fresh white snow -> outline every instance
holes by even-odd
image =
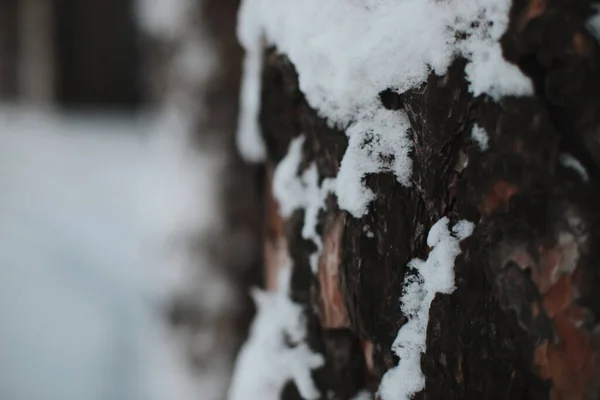
[[[261,87],[261,80],[263,57],[262,51],[263,47],[262,31],[256,20],[261,17],[254,14],[261,11],[248,2],[242,2],[238,15],[237,35],[241,44],[246,50],[243,66],[243,77],[240,90],[240,110],[238,122],[238,129],[236,137],[238,150],[243,158],[249,162],[256,163],[264,161],[266,156],[266,150],[261,135],[259,122]]]
[[[273,181],[273,193],[278,202],[280,212],[283,217],[290,217],[295,210],[304,208],[304,222],[302,232],[302,238],[312,241],[317,247],[317,251],[311,255],[310,263],[313,273],[317,273],[318,265],[318,259],[323,246],[321,237],[317,232],[318,216],[320,211],[325,208],[325,202],[329,194],[333,192],[336,185],[336,179],[327,178],[319,185],[319,179],[316,164],[312,164],[300,175],[299,170],[302,157],[302,147],[305,140],[305,136],[300,136],[292,140],[286,156],[278,165],[275,171]]]
[[[181,128],[176,122],[150,116],[134,119],[115,116],[66,116],[12,108],[0,108],[0,249],[0,355],[0,397],[13,400],[164,400],[219,399],[228,375],[212,376],[207,380],[192,377],[177,337],[168,329],[164,313],[166,299],[190,281],[191,263],[206,271],[206,261],[200,258],[191,259],[185,238],[218,224],[218,204],[216,184],[219,180],[220,160],[210,153],[196,157],[182,149],[177,132]],[[209,306],[223,309],[230,301],[227,292],[212,291]],[[219,287],[211,277],[207,276],[204,286]]]
[[[324,364],[323,356],[312,351],[305,342],[307,334],[305,317],[302,306],[291,301],[288,294],[292,267],[288,266],[279,271],[277,292],[266,292],[255,288],[252,293],[257,307],[257,312],[250,331],[250,335],[239,354],[228,396],[228,400],[247,400],[252,399],[279,400],[282,390],[288,382],[293,381],[302,397],[307,400],[317,400],[320,394],[311,377],[311,371],[320,367]]]
[[[257,126],[260,79],[259,66],[263,50],[263,40],[288,56],[297,69],[300,87],[310,105],[331,123],[345,129],[354,144],[349,147],[340,170],[346,190],[337,190],[339,205],[357,217],[365,213],[373,194],[360,182],[365,172],[354,160],[368,158],[371,165],[379,162],[378,152],[369,152],[360,146],[373,135],[390,144],[386,151],[395,155],[401,168],[393,168],[400,183],[409,184],[412,164],[406,159],[409,147],[406,135],[407,125],[396,120],[407,117],[401,112],[385,113],[377,94],[388,88],[400,93],[423,84],[431,70],[439,75],[444,74],[454,57],[461,54],[469,60],[466,71],[473,95],[487,94],[495,99],[508,95],[522,96],[532,94],[532,83],[516,67],[503,59],[498,41],[507,26],[510,0],[451,0],[442,2],[433,0],[333,0],[325,2],[318,0],[244,0],[240,12],[239,39],[246,49],[247,67],[244,86],[255,90],[254,94],[243,93],[240,120],[247,122],[240,125],[240,141],[249,142],[241,148],[261,147]],[[467,33],[467,38],[462,40],[457,38],[457,32]],[[385,162],[378,171],[391,169]]]
[[[361,182],[367,175],[381,172],[393,172],[398,181],[405,186],[411,186],[412,160],[409,155],[413,144],[404,133],[411,126],[406,113],[402,112],[379,109],[367,120],[362,118],[348,128],[349,144],[341,163],[337,178],[335,191],[340,208],[349,211],[354,217],[359,217],[367,213],[367,206],[374,198],[374,193]]]
[[[472,129],[471,134],[472,139],[476,142],[481,150],[484,151],[488,150],[489,146],[489,138],[487,132],[483,128],[476,124],[475,124]]]
[[[443,217],[431,227],[427,239],[427,245],[432,248],[427,260],[413,259],[407,266],[410,270],[406,276],[401,303],[401,308],[408,321],[401,327],[393,344],[392,349],[400,359],[399,364],[385,373],[382,379],[379,390],[382,400],[409,400],[415,394],[425,387],[425,378],[420,367],[421,355],[426,351],[426,340],[430,306],[437,293],[446,294],[451,294],[455,290],[454,277],[454,261],[461,251],[459,245],[460,241],[471,235],[474,227],[472,223],[463,220],[459,222],[450,230],[448,226],[449,222],[448,217]]]

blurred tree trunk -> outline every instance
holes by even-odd
[[[51,67],[45,67],[48,73],[52,72],[51,81],[54,85],[56,101],[69,108],[101,108],[115,110],[135,110],[142,102],[141,89],[139,35],[134,12],[134,0],[107,1],[103,0],[26,0],[37,5],[45,3],[44,11],[52,5],[51,11],[54,19],[53,35],[46,33],[46,39],[55,45],[47,49],[54,58],[54,72]],[[33,56],[42,54],[39,50]],[[29,18],[29,24],[35,21]]]
[[[149,62],[147,66],[147,96],[161,111],[174,112],[180,125],[189,130],[188,144],[196,148],[200,157],[204,154],[217,157],[215,168],[220,168],[220,161],[224,161],[224,167],[220,176],[220,190],[218,194],[222,224],[192,239],[194,251],[209,256],[207,261],[198,256],[193,267],[198,269],[200,278],[191,282],[192,292],[183,293],[175,299],[169,312],[174,325],[187,333],[187,350],[200,378],[208,381],[210,387],[219,387],[213,394],[198,393],[199,398],[214,399],[224,398],[236,353],[245,338],[252,315],[253,307],[247,288],[259,282],[261,258],[261,190],[262,182],[261,169],[247,165],[238,156],[235,145],[235,137],[242,51],[236,39],[235,30],[239,0],[176,0],[171,5],[182,10],[177,25],[146,26],[146,34],[143,40]],[[225,306],[214,309],[215,298],[210,298],[205,302],[197,300],[207,297],[201,293],[214,294],[222,289],[227,297]],[[150,1],[146,7],[156,7]]]
[[[17,90],[16,86],[17,56],[17,0],[5,0],[0,3],[0,100],[5,101],[14,99]]]
[[[326,211],[319,216],[318,230],[323,236],[324,247],[317,275],[312,275],[308,259],[316,247],[301,236],[303,220],[301,210],[285,221],[280,216],[270,187],[273,170],[285,155],[292,139],[304,133],[303,167],[315,161],[321,178],[335,177],[348,142],[343,132],[330,128],[304,100],[292,62],[272,48],[266,54],[263,74],[261,124],[268,155],[267,165],[266,276],[273,276],[286,256],[294,261],[291,296],[309,310],[310,344],[325,355],[327,364],[314,375],[325,398],[349,399],[363,387],[375,392],[383,373],[399,361],[389,348],[406,319],[399,306],[406,264],[415,257],[427,258],[426,236],[430,227],[444,215],[455,221],[463,218],[477,224],[473,235],[461,243],[462,253],[455,262],[456,290],[450,295],[438,295],[431,306],[427,337],[427,350],[420,361],[427,387],[415,398],[430,399],[599,399],[600,379],[599,358],[600,274],[600,223],[597,209],[600,199],[600,46],[584,26],[591,13],[588,1],[549,2],[534,0],[514,0],[510,26],[502,40],[504,55],[534,81],[535,95],[529,98],[506,98],[498,103],[484,96],[474,98],[468,90],[462,58],[453,63],[446,76],[431,75],[424,86],[401,95],[385,92],[380,95],[385,108],[406,111],[410,119],[414,144],[413,186],[403,188],[393,176],[384,174],[369,176],[366,183],[377,195],[366,216],[356,219],[337,208],[335,198],[330,197]],[[490,150],[482,151],[470,137],[475,123],[489,132]],[[291,383],[282,396],[288,400],[300,397]],[[570,157],[579,161],[587,172],[577,173]]]
[[[238,350],[246,336],[253,315],[254,307],[249,295],[248,287],[259,284],[262,276],[262,257],[261,250],[263,241],[261,224],[263,212],[262,205],[264,179],[262,175],[263,168],[249,165],[241,159],[237,151],[235,136],[237,126],[238,104],[242,59],[242,51],[236,37],[237,12],[240,0],[201,0],[202,10],[202,24],[215,53],[214,69],[207,79],[202,92],[205,109],[198,130],[197,146],[210,149],[215,147],[220,149],[226,162],[220,196],[222,202],[224,215],[224,226],[216,230],[217,235],[209,242],[214,257],[215,267],[224,273],[235,292],[236,308],[226,318],[225,329],[229,329],[232,363]]]
[[[53,4],[51,0],[18,0],[17,20],[18,28],[18,84],[19,98],[28,103],[43,106],[48,106],[55,101],[55,69],[54,23]]]

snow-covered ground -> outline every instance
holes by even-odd
[[[191,234],[205,231],[219,223],[215,185],[222,161],[218,155],[204,153],[195,158],[185,145],[185,127],[179,127],[177,115],[129,117],[117,116],[66,116],[3,106],[0,110],[0,398],[15,400],[180,400],[212,398],[211,391],[217,393],[222,382],[216,381],[202,384],[192,378],[177,339],[167,325],[164,310],[168,296],[186,280],[192,263],[198,264],[200,271],[205,260],[188,258],[185,241]]]

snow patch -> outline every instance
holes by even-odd
[[[310,262],[313,273],[317,273],[318,265],[318,259],[323,246],[322,239],[316,230],[319,213],[324,207],[328,195],[334,191],[336,180],[331,178],[325,178],[319,186],[319,178],[316,164],[311,164],[302,174],[298,175],[302,156],[302,147],[305,140],[304,135],[291,140],[287,155],[278,165],[275,171],[273,181],[273,193],[278,202],[281,215],[285,218],[290,217],[295,210],[304,208],[304,222],[302,232],[302,238],[312,241],[317,247],[317,251],[311,255]]]
[[[258,163],[264,161],[266,156],[266,150],[261,135],[259,123],[262,65],[263,48],[262,31],[256,20],[261,17],[254,14],[259,11],[256,7],[251,7],[251,2],[243,2],[240,7],[238,16],[237,35],[240,42],[246,50],[246,54],[243,64],[243,70],[240,97],[240,109],[236,139],[238,151],[245,160],[252,163]]]
[[[307,336],[305,315],[301,305],[292,302],[288,296],[292,268],[288,266],[280,271],[280,281],[276,292],[267,292],[257,289],[253,290],[252,294],[257,306],[257,314],[250,330],[249,339],[242,348],[239,354],[228,396],[228,400],[242,400],[253,399],[278,400],[286,383],[293,380],[304,400],[317,400],[320,394],[311,377],[311,371],[325,365],[323,356],[312,351],[305,342]]]
[[[456,41],[457,50],[470,61],[465,68],[467,79],[470,83],[470,90],[474,96],[486,94],[497,100],[505,96],[525,96],[533,94],[533,87],[530,79],[524,75],[517,66],[506,61],[502,55],[502,51],[499,41],[509,24],[509,13],[512,2],[508,0],[470,0],[468,1],[451,1],[450,7],[456,7],[454,27],[450,26],[452,31],[465,33],[468,37],[463,41]]]
[[[426,351],[426,339],[430,305],[437,293],[449,294],[454,291],[454,261],[461,252],[459,242],[472,234],[474,227],[472,223],[463,220],[455,224],[451,232],[448,228],[449,219],[445,216],[433,225],[427,238],[427,244],[432,248],[427,260],[414,259],[406,266],[411,269],[411,274],[406,276],[401,303],[402,311],[409,321],[401,327],[391,348],[400,359],[399,364],[390,370],[383,376],[379,390],[382,400],[411,399],[413,395],[425,387],[425,378],[421,370],[421,355]]]
[[[422,0],[331,0],[324,3],[320,0],[244,0],[240,12],[240,40],[246,50],[245,86],[254,94],[243,92],[241,120],[247,121],[240,140],[261,148],[256,123],[258,119],[259,67],[263,52],[262,38],[288,56],[298,71],[300,88],[310,105],[332,124],[347,130],[351,143],[342,163],[340,186],[345,188],[336,191],[341,207],[357,217],[365,214],[373,193],[361,183],[365,173],[388,171],[387,162],[383,167],[361,147],[369,136],[385,138],[390,144],[385,153],[394,155],[403,168],[394,171],[399,181],[406,186],[410,183],[411,165],[407,158],[407,146],[401,145],[399,150],[391,145],[408,142],[405,122],[395,122],[384,112],[378,94],[387,89],[401,93],[425,83],[430,71],[442,76],[456,55],[468,58],[466,72],[473,95],[487,94],[496,99],[509,95],[521,96],[533,93],[531,81],[515,66],[504,59],[498,41],[507,27],[511,0],[450,0],[446,1]],[[402,112],[396,112],[402,120],[406,119]],[[365,159],[369,166],[367,171],[362,163]]]
[[[443,74],[457,53],[462,53],[475,65],[470,74],[472,83],[475,79],[477,91],[492,88],[499,93],[531,93],[531,83],[525,80],[521,82],[524,87],[515,87],[512,80],[501,79],[507,63],[501,56],[497,59],[490,49],[506,29],[511,0],[452,0],[444,2],[413,0],[398,1],[386,0],[363,2],[344,0],[332,0],[324,4],[319,0],[307,0],[300,3],[292,0],[244,0],[239,19],[245,27],[240,31],[242,44],[256,43],[256,35],[262,32],[268,41],[289,57],[298,70],[300,87],[311,105],[334,123],[347,124],[354,121],[357,111],[379,108],[378,93],[388,88],[403,92],[424,82],[431,70],[438,74]],[[455,32],[465,32],[470,36],[462,41],[455,38]],[[246,47],[247,52],[262,51],[262,47]],[[492,72],[479,76],[487,66]]]
[[[135,3],[136,7],[136,16],[143,29],[157,36],[169,39],[175,38],[185,32],[186,24],[181,21],[187,21],[189,13],[194,4],[189,0],[139,0]]]
[[[559,156],[559,160],[562,165],[567,168],[570,168],[577,172],[581,178],[585,182],[589,182],[589,175],[585,167],[576,158],[569,154],[564,153]]]
[[[487,133],[483,128],[476,124],[475,124],[472,129],[471,136],[474,141],[478,144],[479,148],[483,151],[485,151],[489,149],[489,138]]]
[[[338,173],[335,190],[340,208],[347,210],[354,216],[358,218],[367,213],[367,206],[375,197],[374,193],[362,183],[366,175],[381,172],[393,172],[398,181],[405,186],[411,186],[412,160],[409,155],[413,144],[405,134],[410,127],[408,116],[403,112],[380,109],[367,118],[361,119],[347,129],[349,143]]]
[[[197,379],[186,366],[188,361],[159,312],[173,293],[190,281],[189,269],[198,267],[198,258],[192,258],[180,240],[196,233],[212,229],[221,223],[217,187],[224,166],[216,154],[187,152],[181,145],[178,126],[158,116],[140,115],[140,119],[114,115],[62,115],[2,106],[0,110],[0,185],[3,195],[0,199],[0,317],[4,324],[0,332],[0,397],[8,399],[115,400],[187,400],[201,396],[204,400],[221,399],[228,377],[227,370],[209,380]],[[229,291],[211,291],[206,307],[224,309],[234,301]],[[200,280],[207,288],[222,288],[214,279]]]

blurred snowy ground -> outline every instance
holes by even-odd
[[[185,144],[185,127],[179,125],[177,115],[128,117],[120,116],[60,115],[3,106],[0,110],[0,398],[10,400],[176,400],[219,398],[226,383],[218,373],[200,380],[192,378],[177,336],[167,325],[165,310],[169,296],[189,282],[191,266],[202,272],[202,254],[190,259],[186,243],[190,235],[208,232],[219,223],[216,185],[223,161],[217,153],[194,155]],[[205,281],[213,290],[203,301],[213,301],[217,308],[227,303],[227,292]]]

